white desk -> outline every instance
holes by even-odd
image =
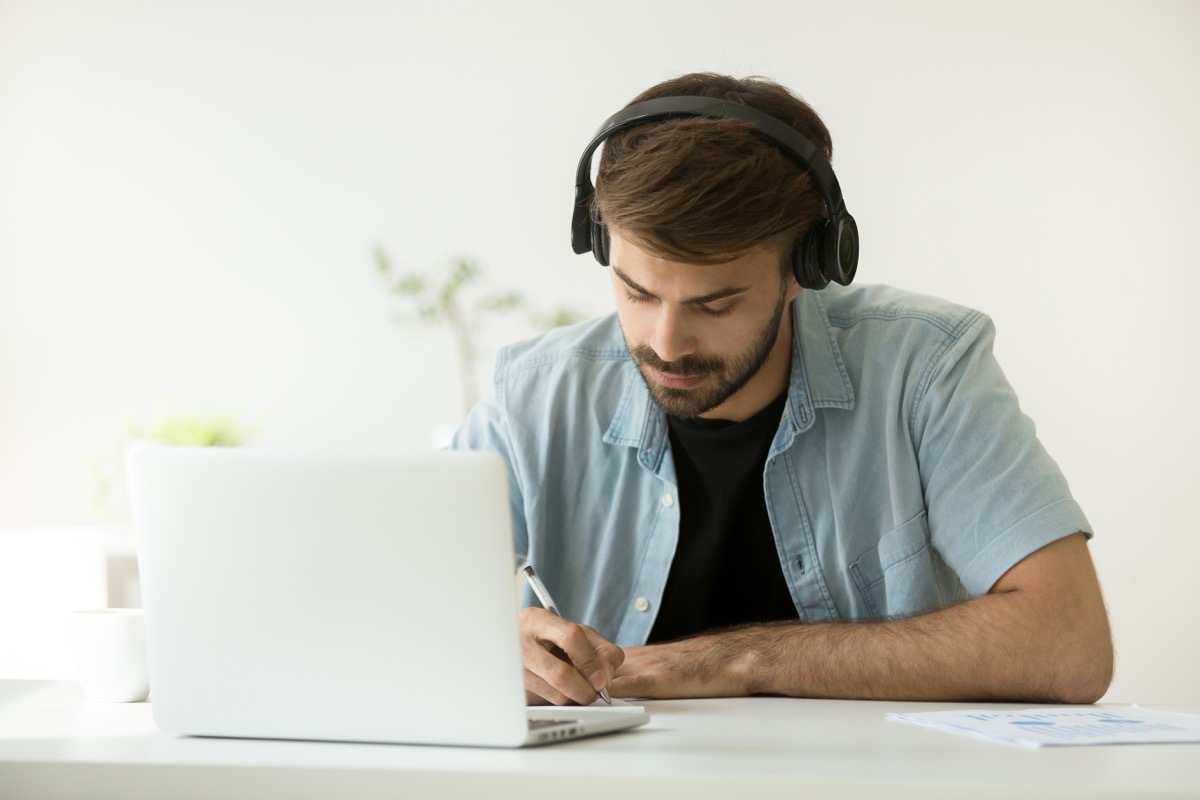
[[[586,799],[759,797],[838,798],[1026,798],[1038,796],[1104,798],[1200,797],[1200,745],[1143,745],[1029,750],[884,720],[889,711],[956,707],[936,704],[802,700],[778,698],[649,702],[652,723],[636,731],[534,749],[506,750],[192,738],[164,735],[154,727],[150,704],[88,704],[74,682],[0,681],[0,798],[343,798],[454,797]]]

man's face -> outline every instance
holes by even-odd
[[[780,270],[780,254],[772,249],[758,249],[735,261],[712,265],[692,265],[668,261],[641,250],[615,233],[611,236],[610,261],[618,314],[628,349],[654,400],[666,414],[677,417],[703,416],[741,421],[769,404],[786,387],[790,366],[790,338],[779,336],[783,329],[790,335],[790,316],[784,314],[788,302],[801,292],[794,280],[783,281]]]

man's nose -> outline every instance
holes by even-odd
[[[681,357],[694,353],[696,349],[695,339],[678,310],[663,306],[658,313],[652,337],[649,343],[661,360],[672,363]]]

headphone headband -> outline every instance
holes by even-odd
[[[590,201],[595,189],[591,180],[591,160],[594,153],[605,140],[618,133],[641,124],[673,118],[695,116],[732,118],[753,124],[758,131],[814,176],[817,189],[824,201],[831,220],[838,211],[845,211],[839,184],[829,162],[812,143],[790,126],[750,106],[725,100],[700,96],[672,96],[632,104],[611,116],[600,125],[582,155],[577,168],[575,187],[576,206],[572,222],[573,248],[577,254],[588,252],[592,246],[580,242],[580,233],[586,233]]]
[[[603,223],[592,218],[591,203],[595,190],[591,177],[591,159],[601,143],[615,134],[642,124],[672,118],[697,116],[735,119],[751,123],[757,133],[788,155],[810,174],[826,206],[829,219],[822,225],[815,225],[797,246],[793,256],[795,274],[802,287],[820,289],[832,281],[849,284],[858,268],[858,237],[856,223],[845,207],[838,181],[827,158],[810,141],[789,125],[752,107],[739,103],[701,96],[671,96],[632,104],[603,122],[584,151],[577,166],[572,224],[572,248],[577,255],[592,251],[601,264],[607,265],[607,230]]]

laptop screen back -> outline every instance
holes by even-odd
[[[131,493],[138,543],[154,714],[163,730],[194,735],[514,746],[526,738],[526,725],[506,469],[499,455],[479,452],[447,452],[405,456],[306,454],[233,449],[136,447],[129,454]]]

